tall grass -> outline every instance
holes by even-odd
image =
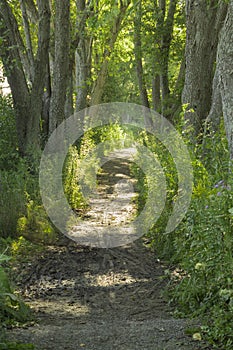
[[[158,156],[166,174],[168,192],[166,205],[162,216],[148,234],[157,255],[166,260],[172,266],[176,266],[176,270],[171,269],[171,281],[168,288],[168,293],[170,300],[177,308],[176,315],[198,317],[203,321],[202,334],[215,348],[229,350],[233,349],[233,192],[232,169],[229,169],[229,156],[223,127],[218,133],[206,136],[204,144],[192,146],[193,154],[194,186],[191,203],[183,222],[170,234],[163,235],[172,202],[172,198],[176,191],[176,186],[173,182],[174,177],[174,165],[157,141],[150,136],[146,140],[148,146]],[[140,187],[141,197],[146,199],[146,185],[140,180]]]

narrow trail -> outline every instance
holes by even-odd
[[[107,156],[102,159],[103,163],[101,170],[97,177],[97,181],[98,185],[96,189],[89,194],[89,201],[90,207],[85,214],[80,222],[71,228],[68,236],[79,244],[103,248],[108,247],[122,246],[132,241],[133,230],[129,223],[136,216],[137,212],[135,202],[137,195],[134,188],[136,180],[131,177],[129,166],[130,162],[133,161],[133,157],[136,152],[136,148],[127,148],[116,152],[112,152]]]
[[[74,242],[64,237],[58,246],[48,246],[43,255],[32,262],[24,264],[18,268],[18,288],[36,315],[36,324],[26,328],[14,328],[8,332],[8,339],[34,343],[37,350],[77,350],[81,349],[94,350],[188,350],[210,349],[201,342],[196,342],[184,333],[191,322],[181,319],[174,319],[171,315],[171,311],[162,297],[162,292],[166,283],[164,277],[164,271],[165,267],[143,243],[143,238],[130,244],[120,247],[106,249],[81,246]],[[113,159],[103,165],[103,170],[99,177],[99,190],[109,199],[119,178],[130,178],[129,165],[124,159]],[[92,213],[87,213],[86,220],[94,225],[102,214],[103,203],[100,202]],[[115,213],[117,225],[122,222],[125,210]],[[133,205],[127,212],[131,214],[134,210]],[[109,225],[107,220],[104,224]]]

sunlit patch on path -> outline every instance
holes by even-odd
[[[23,265],[18,266],[17,277],[19,290],[36,315],[36,323],[30,327],[10,330],[8,337],[12,340],[18,340],[35,344],[37,350],[72,350],[76,349],[99,350],[197,350],[210,349],[202,342],[195,342],[184,333],[188,326],[193,326],[193,321],[173,318],[169,308],[162,296],[162,292],[166,282],[164,271],[168,267],[157,259],[154,253],[146,247],[142,238],[121,247],[110,248],[86,247],[62,236],[61,241],[55,246],[49,246],[41,257]],[[130,162],[134,160],[126,155],[127,159],[121,154],[112,153],[108,157],[97,177],[98,184],[96,196],[90,197],[90,206],[82,219],[82,226],[76,226],[73,234],[78,235],[85,238],[85,233],[90,236],[96,227],[106,229],[114,227],[119,228],[122,224],[133,219],[137,212],[135,202],[136,193],[135,188],[135,182],[130,173]]]
[[[126,244],[133,240],[132,236],[134,232],[131,226],[127,225],[135,218],[137,213],[136,202],[137,194],[135,190],[136,181],[132,176],[130,172],[130,165],[136,152],[136,148],[128,148],[112,152],[102,160],[103,164],[97,176],[97,187],[95,192],[91,194],[88,202],[89,208],[78,224],[72,227],[67,236],[80,244],[89,245],[96,245],[100,247],[111,246],[119,245]]]

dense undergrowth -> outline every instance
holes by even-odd
[[[20,158],[17,150],[16,133],[14,117],[11,101],[9,98],[5,99],[1,98],[0,101],[0,194],[0,350],[20,350],[34,349],[33,344],[24,344],[7,342],[5,338],[5,329],[16,325],[27,324],[33,320],[33,316],[27,305],[26,305],[15,290],[12,282],[9,276],[11,260],[16,256],[17,247],[22,246],[22,238],[19,240],[20,231],[24,231],[25,235],[29,234],[29,229],[30,225],[34,228],[41,225],[37,222],[45,222],[49,225],[47,217],[37,218],[32,214],[37,212],[36,206],[41,207],[39,203],[39,192],[36,175],[31,169],[27,160]],[[23,224],[24,218],[28,218],[23,230]],[[29,253],[29,249],[24,251],[24,256]]]
[[[4,329],[16,324],[24,324],[30,322],[32,315],[27,307],[15,292],[8,275],[10,261],[24,261],[40,252],[44,245],[55,243],[60,236],[57,230],[50,221],[42,204],[39,186],[39,164],[40,154],[29,159],[20,157],[17,148],[17,138],[11,98],[4,98],[0,97],[0,189],[1,193],[0,200],[0,321],[0,350],[34,349],[33,344],[26,344],[10,343],[5,340]],[[87,131],[84,137],[75,145],[70,146],[63,168],[63,186],[65,195],[71,207],[75,211],[86,208],[87,204],[80,190],[80,182],[89,187],[93,185],[93,174],[99,166],[97,155],[93,153],[88,162],[83,162],[87,153],[94,149],[97,143],[106,143],[105,153],[124,144],[125,132],[117,125],[106,126],[101,129]]]
[[[229,167],[229,156],[224,131],[222,127],[220,133],[205,135],[205,142],[195,147],[188,145],[191,151],[194,174],[194,180],[192,200],[184,220],[172,233],[164,234],[167,221],[172,209],[173,201],[176,195],[176,170],[172,160],[159,142],[151,136],[146,135],[146,144],[158,156],[166,174],[167,190],[167,201],[163,214],[148,234],[152,246],[158,255],[174,267],[170,271],[170,281],[167,293],[170,301],[176,308],[176,315],[184,317],[199,317],[202,321],[202,336],[218,349],[233,349],[233,215],[233,189],[232,171]],[[146,185],[148,181],[137,168],[141,176],[139,187],[141,202],[138,204],[142,207],[147,197]],[[141,136],[145,143],[145,135]]]
[[[218,133],[205,135],[205,143],[201,142],[195,147],[187,143],[190,148],[194,173],[194,183],[192,200],[185,218],[175,231],[168,234],[163,234],[177,194],[177,172],[172,157],[162,144],[152,136],[142,131],[124,128],[115,124],[88,131],[80,142],[70,147],[63,169],[63,184],[66,197],[73,210],[85,208],[87,204],[80,190],[80,183],[84,181],[86,186],[91,187],[93,180],[92,174],[99,166],[98,157],[94,152],[87,163],[82,161],[89,151],[94,149],[97,144],[106,142],[106,152],[117,147],[130,146],[133,137],[140,146],[145,146],[156,155],[163,169],[167,184],[166,203],[162,214],[148,234],[151,244],[156,253],[174,267],[170,269],[170,282],[168,288],[169,301],[176,306],[176,316],[199,317],[203,324],[201,336],[205,338],[218,349],[231,350],[233,346],[233,240],[232,232],[233,210],[233,184],[232,173],[229,167],[229,158],[223,126]],[[14,116],[10,100],[0,99],[0,188],[1,192],[0,203],[0,237],[4,239],[1,243],[0,256],[0,316],[1,328],[0,349],[32,349],[32,345],[9,344],[4,341],[3,328],[15,322],[27,322],[30,318],[30,312],[13,290],[6,273],[9,256],[14,257],[19,249],[26,260],[29,250],[33,255],[33,246],[25,240],[22,236],[34,242],[47,244],[56,242],[59,234],[48,218],[41,202],[38,180],[38,168],[30,161],[21,158],[17,152],[16,131],[14,125]],[[152,186],[155,192],[158,185],[152,175],[146,178],[142,170],[135,165],[132,170],[138,179],[138,208],[141,212],[148,195],[148,186]]]
[[[14,290],[8,276],[9,262],[12,258],[14,251],[7,252],[7,255],[2,253],[0,255],[0,350],[25,350],[34,349],[33,344],[24,344],[12,342],[7,342],[5,338],[5,329],[11,327],[15,325],[21,325],[28,324],[33,321],[33,316],[28,306],[24,303],[20,297]],[[2,251],[5,246],[5,252],[10,247],[12,242],[12,247],[17,244],[13,240],[9,239],[7,240],[1,239],[0,243]],[[22,244],[20,242],[16,245],[20,246]]]

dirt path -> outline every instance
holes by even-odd
[[[121,246],[133,241],[132,236],[134,233],[132,227],[129,225],[137,213],[135,202],[137,195],[134,187],[136,180],[131,177],[129,169],[129,165],[136,151],[136,148],[128,148],[123,150],[111,153],[102,159],[103,164],[100,172],[97,177],[97,181],[98,185],[96,189],[89,194],[89,201],[90,207],[83,217],[83,220],[77,223],[70,231],[68,236],[79,244],[84,245],[104,248],[109,247]]]
[[[9,331],[9,338],[34,343],[38,350],[74,350],[78,349],[97,350],[168,350],[209,349],[200,342],[195,342],[184,333],[189,324],[187,320],[175,319],[171,316],[171,312],[161,295],[165,285],[164,274],[164,267],[145,246],[142,239],[122,247],[107,249],[83,247],[64,237],[60,246],[49,246],[41,257],[30,263],[25,263],[18,272],[18,286],[24,296],[25,300],[35,312],[37,323],[25,329],[17,328]],[[107,162],[99,179],[100,190],[111,196],[117,178],[124,176],[130,177],[128,166],[124,161],[118,159]],[[87,219],[93,224],[96,219],[94,213],[86,213]],[[124,211],[117,214],[118,220]],[[128,212],[134,212],[133,206]]]

